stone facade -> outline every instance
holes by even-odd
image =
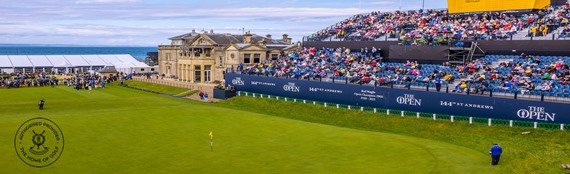
[[[159,73],[164,75],[177,77],[179,80],[197,83],[205,83],[223,80],[226,68],[237,67],[241,62],[246,65],[259,63],[269,59],[276,59],[283,54],[298,48],[299,44],[291,44],[291,39],[285,34],[281,40],[273,40],[269,34],[265,37],[252,34],[248,32],[243,35],[221,34],[213,33],[213,31],[201,33],[193,32],[171,38],[171,45],[160,45],[158,51]]]

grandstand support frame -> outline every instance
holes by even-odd
[[[450,47],[449,50],[448,58],[450,63],[453,64],[459,64],[464,65],[468,62],[471,62],[477,51],[481,51],[484,55],[485,53],[479,46],[477,42],[471,42],[471,46],[469,47]]]

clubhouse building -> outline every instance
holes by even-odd
[[[268,60],[275,60],[280,56],[285,53],[296,49],[300,46],[291,43],[291,38],[286,34],[279,40],[273,39],[270,34],[265,37],[256,35],[248,32],[242,35],[222,34],[212,32],[197,33],[193,30],[193,32],[170,38],[172,44],[168,45],[160,45],[158,51],[159,73],[168,76],[176,76],[179,80],[184,81],[198,83],[207,83],[215,81],[222,81],[224,77],[225,68],[236,67],[241,63],[247,65],[259,63]]]

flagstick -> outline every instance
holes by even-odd
[[[210,142],[211,146],[211,152],[213,152],[213,141],[211,137],[210,141],[211,140]]]

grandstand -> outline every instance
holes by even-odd
[[[514,5],[500,1],[460,1],[451,0],[449,10],[428,10],[381,12],[355,15],[304,38],[303,49],[292,52],[276,61],[268,61],[243,67],[239,67],[243,74],[258,75],[323,81],[327,82],[391,87],[423,90],[443,86],[446,93],[474,94],[505,97],[547,101],[568,102],[570,95],[570,67],[569,69],[570,42],[561,39],[570,34],[568,23],[570,16],[570,7],[568,2],[553,2],[542,0],[516,0],[522,3]],[[459,5],[462,3],[475,3],[470,6]]]
[[[18,73],[41,72],[68,73],[74,73],[91,71],[95,71],[101,69],[106,66],[114,66],[119,72],[132,73],[135,68],[145,68],[150,66],[138,61],[130,55],[0,55],[0,73]]]
[[[510,8],[503,7],[502,12],[497,10],[506,4],[494,6],[483,5],[479,9],[472,6],[457,5],[459,7],[472,8],[471,11],[464,9],[457,10],[451,6],[456,4],[448,2],[454,13],[450,14],[447,10],[426,10],[383,12],[372,12],[368,14],[357,14],[304,38],[305,41],[401,41],[405,44],[442,44],[456,40],[502,40],[561,39],[565,38],[567,33],[563,33],[563,27],[568,25],[569,10],[567,5],[559,5],[547,7],[540,5],[533,5],[528,7],[529,11],[520,11],[526,7],[512,7],[518,3],[509,3]],[[492,1],[491,3],[499,3],[503,1]],[[468,1],[459,1],[463,4]],[[543,1],[536,4],[545,4]]]
[[[570,97],[570,56],[535,56],[522,54],[518,55],[487,55],[481,59],[475,60],[464,65],[453,66],[448,64],[423,64],[409,60],[405,63],[391,62],[384,62],[368,50],[364,49],[360,52],[352,52],[339,48],[335,49],[331,48],[320,50],[313,48],[305,48],[289,54],[275,61],[269,61],[239,68],[244,74],[315,80],[337,83],[351,83],[364,85],[401,87],[418,89],[435,88],[439,82],[447,92],[454,92],[466,94],[486,91],[488,95],[500,95],[512,97],[529,98],[544,100],[562,101],[567,102],[567,98],[560,99],[555,97]]]

